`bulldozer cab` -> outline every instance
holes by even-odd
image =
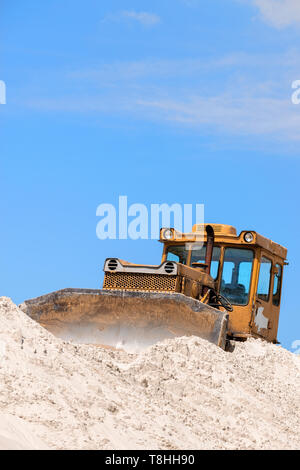
[[[104,265],[104,280],[102,289],[80,289],[68,288],[26,301],[21,305],[22,310],[53,333],[65,339],[123,348],[129,351],[152,344],[166,338],[197,335],[225,349],[228,338],[245,339],[251,336],[277,343],[277,337],[283,270],[287,253],[286,249],[253,231],[242,231],[238,236],[233,226],[213,224],[195,225],[191,233],[182,234],[172,228],[161,229],[160,240],[163,244],[163,253],[160,265],[143,265],[130,263],[116,258],[106,258]]]
[[[242,231],[238,236],[233,226],[210,224],[214,232],[214,242],[209,273],[215,282],[216,291],[227,299],[232,306],[233,311],[229,313],[228,336],[235,338],[245,338],[249,336],[261,337],[269,341],[277,342],[277,335],[281,296],[283,270],[288,250],[253,231]],[[163,251],[162,262],[169,261],[180,263],[195,269],[206,269],[207,234],[201,225],[195,225],[191,234],[182,234],[173,229],[162,229],[160,239],[164,246]],[[201,232],[202,236],[197,235]]]

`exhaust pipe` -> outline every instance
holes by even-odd
[[[205,271],[206,269],[206,273],[210,275],[211,269],[211,265],[213,253],[214,243],[214,230],[212,226],[207,224],[206,228],[207,238],[206,250],[205,263],[207,265]]]

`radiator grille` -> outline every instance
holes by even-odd
[[[176,282],[177,276],[160,275],[139,273],[112,273],[106,272],[104,278],[103,289],[128,290],[133,291],[137,290],[148,291],[155,291],[166,292],[175,291],[176,287]]]

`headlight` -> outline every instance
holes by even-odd
[[[254,238],[253,234],[251,232],[247,232],[244,236],[244,240],[248,243],[249,243],[253,242]]]
[[[173,230],[171,229],[165,229],[162,234],[163,238],[163,239],[170,240],[173,238]]]

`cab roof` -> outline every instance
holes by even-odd
[[[235,227],[230,225],[210,223],[212,224],[196,224],[194,225],[191,233],[182,233],[172,228],[172,238],[170,239],[164,238],[164,230],[171,230],[165,228],[161,229],[160,236],[160,241],[164,243],[185,242],[202,242],[206,240],[206,227],[210,225],[213,229],[215,234],[215,242],[233,244],[258,246],[275,255],[285,260],[287,256],[287,249],[279,244],[259,234],[253,230],[244,230],[238,235]],[[249,232],[253,235],[253,239],[251,242],[247,242],[244,237]]]

